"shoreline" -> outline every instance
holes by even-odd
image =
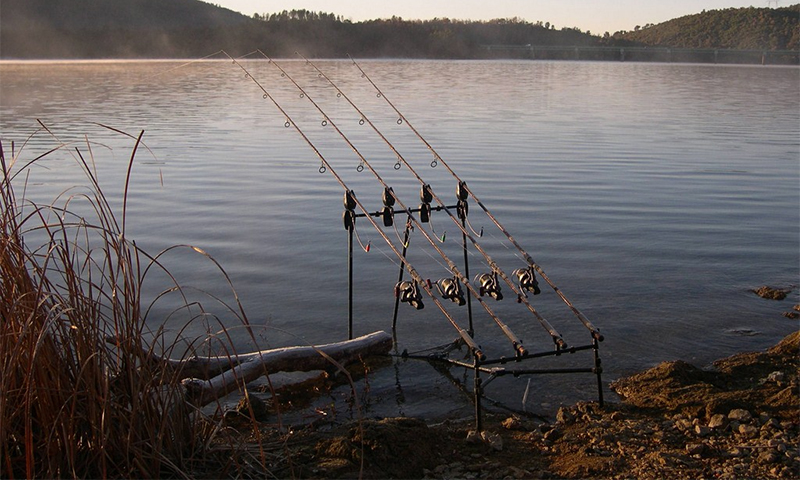
[[[284,434],[274,427],[263,427],[261,435],[280,440],[282,459],[271,464],[271,473],[278,478],[598,478],[797,478],[800,473],[800,403],[798,396],[800,329],[766,351],[743,353],[715,361],[711,369],[702,369],[682,361],[663,362],[658,366],[610,383],[621,400],[607,403],[601,410],[596,402],[582,402],[559,409],[554,422],[532,420],[507,414],[485,413],[485,441],[470,432],[474,419],[448,420],[431,425],[417,418],[370,419],[330,426],[309,425]]]

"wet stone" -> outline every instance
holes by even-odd
[[[775,371],[771,373],[765,378],[766,382],[779,383],[781,383],[785,381],[785,374],[781,371]]]
[[[770,464],[778,462],[780,455],[772,449],[768,449],[763,451],[759,454],[757,459],[759,463],[766,464]]]
[[[480,434],[477,431],[471,430],[467,432],[466,441],[467,443],[474,444],[479,443],[481,440]]]
[[[752,415],[749,411],[742,409],[734,409],[729,412],[728,417],[729,420],[736,421],[743,423],[748,422],[752,419]]]
[[[704,437],[710,434],[710,428],[700,425],[695,425],[695,429],[694,430],[697,435],[701,437]]]
[[[693,424],[690,420],[684,419],[680,419],[675,422],[675,424],[676,428],[681,431],[686,431],[693,428]]]
[[[743,436],[750,438],[754,437],[758,434],[758,430],[755,426],[745,424],[741,424],[738,429],[738,432]]]
[[[741,448],[736,447],[734,448],[733,448],[728,452],[730,456],[736,458],[743,457],[747,455],[747,451],[745,449],[741,449]]]
[[[502,451],[503,447],[503,438],[499,435],[485,431],[481,433],[482,439],[494,450],[498,451]]]
[[[556,415],[556,421],[565,424],[569,424],[573,422],[575,418],[575,416],[565,408],[561,407],[558,411]]]
[[[781,425],[778,421],[773,418],[769,418],[768,420],[764,422],[762,426],[762,430],[774,430],[776,431],[781,430]]]
[[[519,418],[513,417],[509,417],[501,423],[503,427],[509,430],[523,430],[524,428],[522,423]]]
[[[777,451],[783,453],[785,453],[788,449],[785,443],[780,440],[776,439],[772,439],[768,441],[768,446],[773,448]]]
[[[786,298],[789,293],[791,293],[791,289],[785,289],[773,287],[765,285],[751,291],[762,298],[773,300],[782,300]]]
[[[686,445],[686,450],[689,455],[702,455],[706,449],[705,444],[701,443],[690,443]]]
[[[727,417],[722,414],[716,414],[711,417],[708,423],[707,427],[713,430],[724,429],[727,425]]]
[[[557,440],[562,437],[562,433],[557,429],[556,430],[555,428],[550,430],[544,434],[544,439],[553,442]]]

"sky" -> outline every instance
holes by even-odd
[[[441,18],[465,20],[486,20],[517,17],[533,23],[538,21],[549,22],[559,28],[574,27],[600,35],[607,31],[611,33],[622,30],[632,30],[638,25],[655,24],[686,15],[698,13],[705,10],[746,7],[788,6],[796,2],[788,0],[767,0],[745,1],[721,0],[394,0],[204,0],[211,3],[251,16],[255,13],[275,13],[285,10],[302,9],[318,12],[332,13],[355,22],[396,16],[407,20]]]

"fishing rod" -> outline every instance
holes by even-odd
[[[389,195],[408,214],[408,218],[417,226],[422,234],[446,262],[452,273],[462,282],[500,328],[511,342],[518,356],[526,355],[527,351],[522,342],[511,330],[492,310],[479,293],[459,270],[453,261],[441,250],[412,213],[411,209],[402,202],[399,197],[374,168],[358,149],[314,100],[284,69],[261,50],[256,50],[281,72],[281,76],[291,81],[300,92],[320,113],[327,124],[334,128],[337,132],[359,158],[363,165],[366,166],[384,188],[384,205]]]
[[[262,92],[264,100],[270,100],[273,104],[286,119],[285,126],[292,126],[319,158],[326,171],[330,172],[345,191],[344,201],[345,207],[351,210],[357,206],[394,253],[402,260],[402,256],[393,243],[379,227],[363,204],[358,200],[353,192],[336,172],[328,161],[277,101],[255,77],[238,61],[226,52],[221,52],[244,72],[246,78],[251,79]],[[450,323],[457,331],[460,337],[473,353],[477,361],[485,360],[485,355],[467,332],[457,323],[431,290],[428,285],[409,262],[405,261],[406,269],[417,284],[422,285],[423,290],[428,294]],[[353,223],[351,228],[355,228]]]
[[[524,257],[526,261],[556,293],[590,332],[595,339],[602,341],[603,337],[598,328],[593,325],[584,314],[579,311],[565,295],[549,278],[543,270],[502,225],[477,196],[437,152],[433,147],[417,130],[390,100],[386,96],[378,86],[352,57],[347,55],[360,72],[362,77],[370,83],[376,91],[378,97],[383,98],[399,117],[397,124],[405,123],[434,156],[432,164],[441,163],[453,176],[459,183],[459,187],[476,202],[491,220]]]
[[[516,285],[489,255],[466,229],[440,198],[421,177],[405,158],[368,117],[325,73],[306,57],[296,52],[302,58],[317,71],[318,75],[329,83],[337,92],[337,96],[345,99],[361,117],[360,124],[366,122],[409,170],[421,184],[424,192],[437,202],[461,231],[465,238],[469,239],[476,248],[484,257],[493,272],[497,272],[510,288],[518,297],[519,301],[525,305],[550,335],[556,345],[560,348],[566,348],[567,344],[555,329],[530,303],[527,299],[527,295],[521,291],[524,287],[538,295],[539,290],[532,272],[527,275],[528,271],[521,271],[517,274],[521,281],[520,290],[518,290]],[[459,185],[457,192],[459,203],[458,213],[465,222],[466,216],[466,208],[460,203],[467,199]],[[527,283],[522,282],[523,278],[527,279]]]

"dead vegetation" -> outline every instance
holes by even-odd
[[[143,478],[213,476],[239,476],[252,470],[252,444],[243,449],[238,440],[220,435],[214,421],[185,401],[180,371],[153,359],[180,353],[186,347],[165,343],[160,331],[150,331],[145,320],[152,304],[142,300],[142,286],[149,271],[167,272],[156,257],[141,251],[126,235],[127,188],[137,149],[142,146],[142,134],[137,137],[109,129],[132,142],[121,212],[115,212],[97,180],[91,142],[65,145],[45,126],[36,134],[50,138],[56,146],[38,157],[23,160],[23,149],[0,149],[0,365],[0,478]],[[18,187],[25,193],[30,168],[59,154],[71,158],[85,174],[89,187],[64,191],[52,204],[38,204],[15,192]],[[175,283],[158,297],[181,294],[181,287]],[[265,475],[264,462],[258,459],[258,476]],[[265,449],[255,446],[257,454],[263,455]]]

